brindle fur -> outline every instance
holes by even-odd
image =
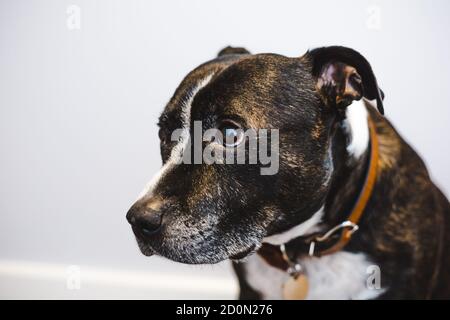
[[[265,236],[283,231],[306,220],[325,203],[324,229],[331,227],[346,218],[360,190],[365,176],[367,153],[356,162],[346,151],[348,137],[342,122],[345,115],[332,104],[333,96],[318,89],[315,50],[299,58],[290,58],[273,54],[250,55],[245,49],[226,47],[217,58],[198,67],[183,80],[160,117],[161,154],[164,162],[168,160],[173,143],[169,140],[172,130],[182,127],[181,110],[191,89],[202,79],[211,74],[212,80],[197,93],[192,103],[191,121],[202,120],[204,130],[217,126],[221,119],[230,118],[240,123],[245,129],[275,128],[280,130],[280,166],[278,174],[270,176],[260,176],[259,165],[180,165],[163,177],[151,194],[140,199],[132,208],[137,212],[154,197],[164,198],[163,213],[163,228],[160,234],[146,239],[138,238],[142,250],[147,254],[155,253],[176,261],[187,263],[214,263],[230,258],[238,259],[257,250]],[[380,298],[450,298],[450,207],[448,201],[430,179],[426,168],[419,156],[398,134],[387,120],[368,104],[369,113],[376,126],[380,154],[376,185],[360,223],[360,227],[344,250],[367,253],[379,266],[382,272],[382,286],[388,290]],[[240,298],[257,298],[258,294],[245,282],[245,270],[236,262],[234,266],[242,289]],[[379,93],[374,76],[364,91],[366,98],[375,99]],[[354,66],[366,82],[373,70],[359,70],[357,62]],[[302,254],[295,245],[290,247],[292,254]],[[331,179],[326,178],[332,162],[334,168]],[[333,57],[333,49],[326,50],[321,51]],[[343,62],[351,65],[351,58]]]

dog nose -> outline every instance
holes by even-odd
[[[161,230],[162,222],[162,215],[160,211],[156,210],[144,205],[136,204],[129,209],[126,217],[128,221],[136,231],[144,236],[149,236],[157,234]]]

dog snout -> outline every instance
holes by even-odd
[[[153,200],[142,203],[137,202],[130,208],[126,216],[128,221],[132,226],[134,231],[140,235],[145,237],[155,235],[159,233],[161,229],[162,225],[162,221],[163,215],[160,209],[161,205],[159,200],[153,199]]]

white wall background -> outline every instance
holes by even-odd
[[[140,255],[124,214],[147,181],[160,166],[156,121],[159,114],[183,76],[197,65],[213,57],[226,45],[244,46],[255,53],[271,52],[300,57],[308,48],[336,44],[350,46],[364,54],[372,64],[385,95],[386,114],[425,159],[436,182],[449,194],[450,184],[448,125],[450,118],[450,47],[448,38],[450,5],[448,1],[329,0],[303,1],[206,1],[105,1],[48,1],[0,0],[0,298],[64,297],[75,298],[157,298],[233,297],[236,289],[227,263],[216,266],[186,266]],[[67,265],[78,265],[81,269],[81,290],[66,290]],[[67,9],[72,3],[81,9],[81,30],[70,30],[67,26]]]

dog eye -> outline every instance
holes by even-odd
[[[234,147],[238,145],[243,141],[244,137],[244,133],[242,129],[236,124],[234,122],[228,121],[223,123],[220,127],[220,130],[222,134],[222,140],[223,138],[222,144],[226,147]]]

